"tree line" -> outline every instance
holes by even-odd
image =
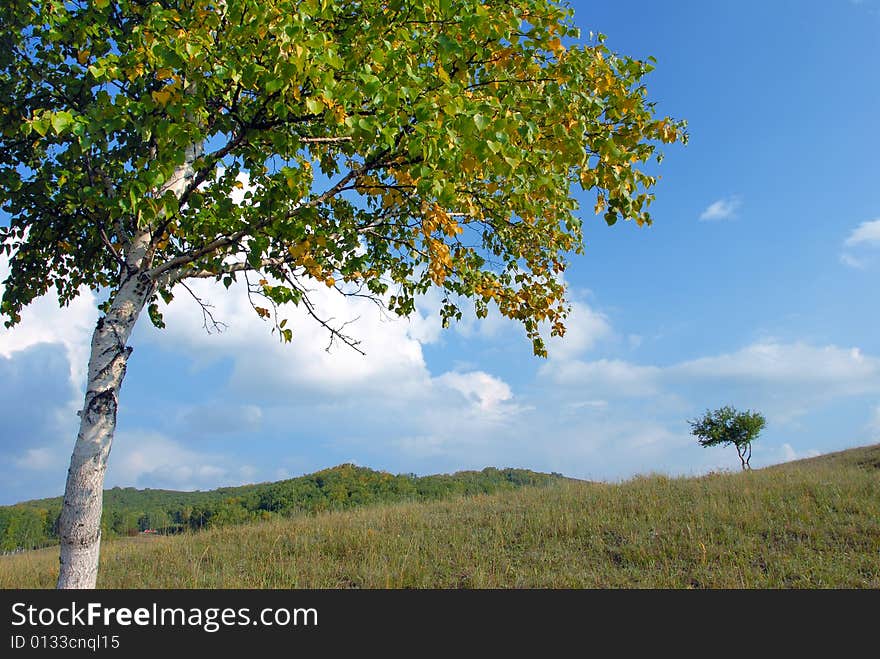
[[[391,473],[345,464],[308,475],[283,481],[205,491],[188,492],[154,489],[114,488],[105,491],[101,527],[103,537],[117,537],[149,532],[166,535],[268,519],[344,509],[368,504],[432,500],[450,496],[490,493],[526,486],[543,486],[564,477],[557,473],[547,474],[528,470],[487,468],[482,470],[423,476]],[[48,546],[58,543],[58,523],[63,499],[59,497],[32,501],[0,508],[0,552],[11,552]]]

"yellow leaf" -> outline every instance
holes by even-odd
[[[310,244],[308,240],[305,241],[294,246],[289,247],[288,250],[290,254],[294,259],[298,259],[306,253],[310,249]]]
[[[126,75],[129,81],[132,82],[142,74],[144,70],[144,66],[142,63],[138,63],[136,66],[126,71]]]
[[[172,95],[170,91],[163,90],[161,91],[152,91],[151,95],[155,102],[163,106],[165,106],[169,101]]]
[[[85,64],[88,60],[90,56],[90,51],[88,50],[78,51],[77,59],[80,64]]]
[[[472,155],[468,153],[464,157],[461,162],[461,168],[464,173],[469,174],[476,170],[479,164],[476,158]]]

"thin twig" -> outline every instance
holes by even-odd
[[[186,289],[199,306],[202,312],[203,318],[203,326],[208,334],[212,334],[212,329],[218,333],[222,333],[226,329],[228,329],[228,325],[215,319],[211,311],[213,305],[206,303],[199,297],[193,291],[184,281],[178,282]]]

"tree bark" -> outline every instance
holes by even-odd
[[[60,550],[60,567],[57,589],[92,589],[96,586],[100,549],[104,477],[115,429],[120,389],[132,349],[126,345],[139,316],[154,292],[157,283],[148,275],[152,259],[151,230],[137,230],[127,247],[119,287],[106,314],[98,320],[92,339],[84,407],[80,413],[81,421],[68,472],[63,505],[59,522]],[[198,144],[187,147],[184,162],[160,190],[159,196],[170,190],[179,198],[193,177],[193,162],[203,153],[203,145]]]
[[[749,462],[751,455],[751,449],[750,444],[746,446],[742,446],[738,444],[735,444],[739,457],[741,461],[742,471],[751,470]],[[748,457],[745,455],[748,450]]]
[[[132,349],[126,345],[138,318],[152,292],[153,283],[138,266],[123,274],[122,282],[107,313],[98,320],[92,339],[84,407],[80,413],[81,421],[69,468],[59,526],[61,544],[58,588],[75,589],[94,588],[96,584],[100,546],[104,475],[115,429],[120,387],[125,375],[127,361]],[[145,247],[146,235],[139,238]]]

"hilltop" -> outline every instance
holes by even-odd
[[[559,474],[546,474],[523,469],[489,469],[423,476],[412,474],[392,474],[350,464],[343,464],[303,476],[280,481],[202,491],[180,491],[156,489],[114,488],[104,491],[102,523],[103,537],[130,536],[144,531],[165,535],[297,515],[380,503],[434,500],[455,495],[471,495],[546,484],[564,478]],[[0,507],[0,551],[13,551],[47,546],[57,542],[57,521],[62,505],[62,497],[26,501],[12,506]]]

